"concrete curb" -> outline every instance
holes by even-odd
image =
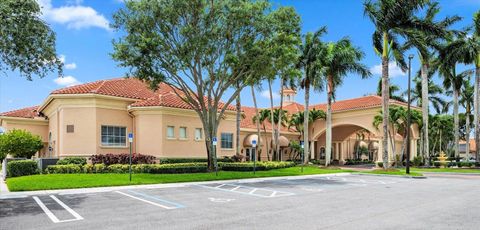
[[[440,175],[458,175],[475,176],[480,176],[480,173],[469,173],[453,172],[433,172],[417,171],[420,172],[423,174],[427,174]]]
[[[110,192],[119,190],[134,189],[149,189],[166,188],[170,188],[183,187],[193,185],[199,185],[215,183],[247,183],[265,181],[279,180],[286,179],[302,179],[320,177],[342,176],[351,175],[351,173],[332,173],[330,174],[319,174],[296,176],[267,177],[257,178],[238,179],[224,180],[201,181],[195,182],[186,182],[174,183],[154,184],[138,185],[118,186],[102,187],[86,188],[70,189],[48,190],[31,191],[17,192],[9,192],[4,194],[0,194],[0,199],[15,198],[21,198],[34,195],[45,195],[56,194],[63,195],[76,194],[93,193]]]
[[[395,175],[383,174],[379,174],[363,173],[352,173],[352,175],[360,175],[371,176],[375,176],[392,177],[403,178],[420,179],[427,179],[427,177],[425,176],[415,176],[399,175]]]

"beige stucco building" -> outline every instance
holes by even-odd
[[[161,83],[158,90],[154,92],[148,88],[147,84],[135,79],[118,78],[98,81],[56,90],[51,93],[41,105],[0,113],[0,126],[7,131],[13,129],[25,129],[40,136],[46,147],[38,153],[38,157],[90,156],[94,154],[117,153],[127,153],[129,146],[127,134],[134,133],[133,152],[152,155],[158,158],[193,158],[206,157],[206,149],[202,124],[196,113],[180,98],[174,94],[171,87]],[[381,132],[373,126],[373,118],[381,109],[381,98],[373,95],[333,102],[333,147],[333,160],[342,163],[347,159],[359,158],[374,160],[381,160]],[[217,152],[218,156],[233,156],[235,152],[235,128],[236,124],[235,107],[229,106],[219,126]],[[243,107],[240,138],[241,154],[248,157],[252,155],[251,140],[258,139],[256,125],[253,121],[255,109],[251,107]],[[323,159],[325,146],[325,123],[322,119],[313,122],[308,131],[311,138],[311,149],[310,158],[315,159]],[[300,135],[294,128],[282,127],[280,132],[281,160],[287,160],[298,156],[289,145],[290,141],[302,139]],[[271,124],[265,120],[261,125],[261,158],[266,161],[271,155]],[[304,106],[295,101],[295,91],[287,90],[284,94],[284,101],[283,109],[288,111],[287,116],[304,110]],[[397,133],[395,137],[395,150],[389,140],[389,151],[391,158],[402,151],[404,133]],[[409,146],[415,156],[418,137],[418,128],[414,125],[412,129],[412,141]],[[318,104],[310,108],[324,110],[325,104]],[[391,100],[392,105],[405,106],[403,103]],[[359,154],[359,145],[363,149],[364,155]],[[267,157],[267,147],[270,152]]]

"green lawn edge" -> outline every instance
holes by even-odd
[[[254,178],[309,175],[338,173],[349,172],[354,172],[353,170],[335,169],[324,169],[314,166],[306,166],[301,173],[301,166],[296,167],[277,169],[266,171],[259,171],[254,174],[250,172],[219,171],[218,176],[213,173],[198,173],[176,174],[132,174],[132,180],[130,183],[128,174],[49,174],[35,175],[11,178],[7,178],[6,183],[10,191],[26,191],[49,190],[63,189],[84,188],[120,186],[150,184],[209,181]]]
[[[411,168],[412,171],[417,172],[439,172],[456,173],[473,173],[480,174],[480,169],[464,168]]]

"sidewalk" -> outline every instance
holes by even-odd
[[[5,182],[2,178],[3,178],[2,172],[0,170],[0,196],[5,195],[3,194],[8,194],[10,193],[7,186]]]
[[[109,192],[128,189],[136,189],[140,188],[147,189],[168,188],[183,187],[191,185],[199,185],[213,183],[246,183],[264,181],[278,180],[287,179],[303,179],[315,177],[323,177],[342,176],[351,175],[351,173],[334,173],[330,174],[318,174],[299,176],[266,177],[262,178],[232,179],[234,180],[219,180],[209,181],[191,182],[171,183],[159,184],[137,185],[121,186],[101,187],[87,188],[71,189],[49,190],[30,191],[18,192],[5,192],[0,193],[0,199],[15,198],[25,197],[35,195],[59,194],[60,195],[72,194],[93,193]]]

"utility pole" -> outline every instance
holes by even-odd
[[[407,95],[408,93],[407,100],[408,104],[407,105],[407,147],[406,166],[406,174],[410,174],[410,159],[411,149],[410,136],[411,130],[410,132],[411,120],[411,71],[411,62],[414,56],[413,54],[410,54],[408,58],[409,58],[408,75],[408,84]]]

